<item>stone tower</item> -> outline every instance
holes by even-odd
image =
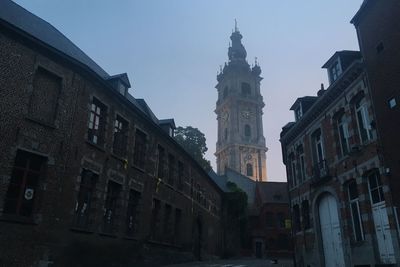
[[[261,69],[256,61],[252,68],[246,60],[247,53],[241,42],[242,36],[235,24],[235,29],[230,38],[232,43],[228,51],[229,62],[222,68],[217,76],[218,83],[216,86],[218,93],[218,98],[215,113],[217,114],[218,128],[218,138],[216,146],[217,168],[217,173],[221,175],[225,174],[225,169],[230,168],[254,180],[261,181],[267,181],[266,162],[266,155],[267,149],[265,143],[265,139],[263,135],[262,110],[265,105],[262,97],[260,93]]]

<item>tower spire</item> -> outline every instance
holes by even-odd
[[[237,21],[235,17],[235,32],[238,32]]]

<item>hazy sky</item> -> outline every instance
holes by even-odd
[[[20,5],[49,22],[64,34],[110,74],[127,72],[132,85],[130,92],[137,98],[144,98],[158,118],[174,118],[177,126],[191,126],[199,128],[206,135],[208,148],[207,157],[215,167],[215,148],[217,132],[217,123],[214,111],[217,98],[216,75],[220,65],[226,61],[229,39],[236,17],[250,65],[256,56],[262,71],[261,93],[266,104],[263,117],[264,133],[269,150],[267,154],[267,170],[270,181],[286,181],[286,175],[282,160],[279,136],[282,126],[295,118],[289,109],[297,97],[316,94],[322,82],[327,86],[327,73],[321,67],[334,52],[340,50],[358,50],[357,38],[354,27],[349,22],[361,4],[363,0],[266,0],[252,1],[214,0],[117,0],[16,0]]]

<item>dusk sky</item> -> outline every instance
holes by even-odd
[[[127,72],[132,85],[130,92],[135,98],[144,98],[159,119],[174,118],[177,126],[192,126],[198,128],[206,135],[208,148],[207,157],[215,168],[215,148],[217,132],[217,123],[214,111],[217,98],[216,75],[220,65],[228,60],[227,52],[235,17],[248,55],[248,62],[252,64],[256,56],[262,71],[261,91],[265,103],[263,120],[265,137],[269,150],[267,154],[267,172],[270,181],[286,181],[286,174],[282,159],[279,137],[282,126],[295,118],[289,108],[297,98],[306,95],[315,95],[322,82],[328,87],[326,70],[320,68],[334,52],[340,50],[358,50],[356,31],[350,22],[363,0],[309,0],[305,1],[281,0],[237,1],[195,0],[146,0],[142,1],[130,0],[15,0],[20,5],[53,25],[79,47],[111,75]]]

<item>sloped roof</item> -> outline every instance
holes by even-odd
[[[228,192],[230,190],[227,187],[226,182],[227,184],[227,177],[223,175],[221,176],[214,172],[216,171],[212,170],[208,173],[210,177],[220,189],[224,192]]]
[[[226,169],[225,175],[227,179],[227,181],[235,183],[237,186],[239,188],[246,192],[248,199],[248,204],[251,205],[254,203],[255,199],[255,189],[256,183],[255,181],[240,173],[234,170],[227,168]]]
[[[104,78],[110,77],[106,71],[105,71],[65,36],[53,26],[44,20],[26,10],[12,1],[8,0],[0,0],[0,19],[6,22],[48,45],[84,64],[100,76]]]
[[[288,203],[289,201],[287,189],[287,183],[285,182],[257,182],[256,186],[261,198],[261,200],[263,204],[268,203]]]

